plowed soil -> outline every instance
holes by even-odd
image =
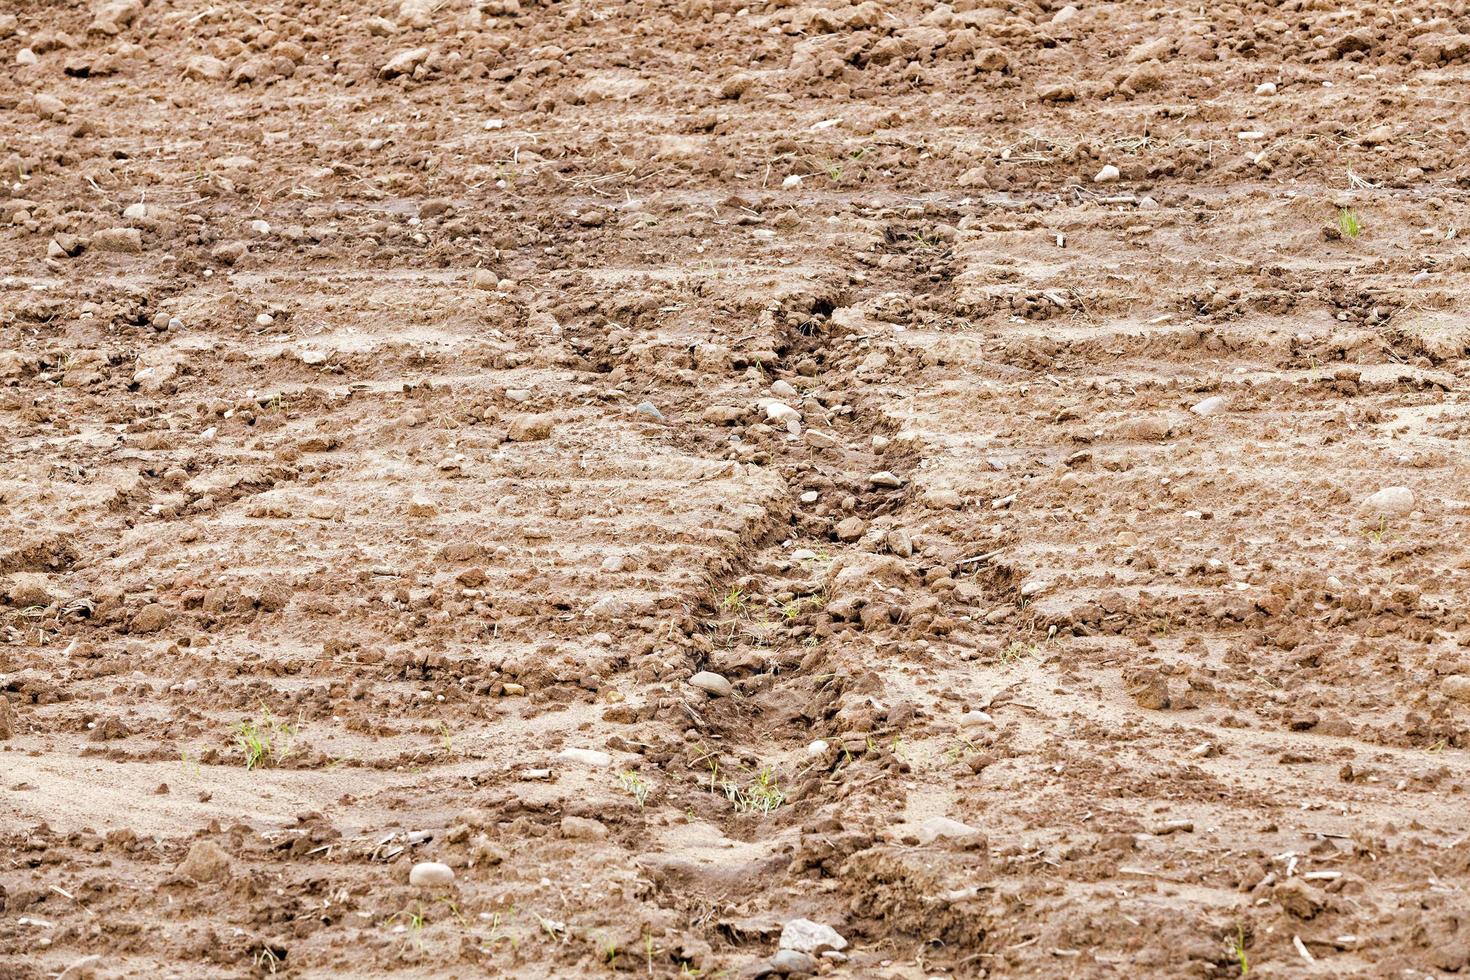
[[[1152,0],[738,3],[727,0],[107,0],[6,0],[0,27],[0,977],[761,977],[777,971],[844,977],[1419,977],[1470,972],[1470,399],[1470,7],[1462,0],[1231,2],[1185,9]],[[803,918],[840,934],[781,954]]]

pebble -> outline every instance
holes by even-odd
[[[902,486],[904,481],[901,478],[889,471],[880,471],[869,476],[868,480],[873,486],[889,488],[898,488]]]
[[[98,231],[92,237],[91,243],[94,248],[101,251],[124,253],[138,253],[142,251],[141,235],[138,229],[117,227]]]
[[[689,684],[716,697],[728,697],[734,695],[734,690],[729,680],[717,673],[709,671],[699,671],[689,678]]]
[[[769,958],[769,968],[780,976],[806,976],[815,972],[817,967],[817,960],[806,952],[793,949],[782,949]]]
[[[809,756],[818,757],[824,756],[829,747],[829,743],[821,739],[817,739],[808,744],[805,751]]]
[[[1255,90],[1256,96],[1268,96],[1276,94],[1277,90],[1277,85],[1273,82],[1265,82],[1258,85]]]
[[[977,829],[958,821],[942,816],[936,816],[924,820],[920,825],[918,838],[921,845],[926,845],[942,839],[966,840],[973,839],[980,833]]]
[[[1103,167],[1093,178],[1093,183],[1109,183],[1118,181],[1121,176],[1120,170],[1115,166],[1110,164]]]
[[[969,728],[994,725],[993,717],[984,711],[972,710],[959,715],[958,724],[963,728]]]
[[[657,421],[664,421],[665,417],[661,411],[651,402],[647,401],[643,401],[636,406],[635,411],[640,414],[647,416]]]
[[[1050,587],[1050,583],[1044,580],[1032,579],[1022,584],[1020,588],[1020,594],[1024,599],[1041,593],[1045,591]]]
[[[454,870],[445,864],[436,862],[420,862],[413,866],[409,875],[409,884],[418,887],[443,887],[452,884],[454,877]]]
[[[39,60],[37,55],[29,48],[21,48],[17,53],[15,59],[15,64],[25,66],[37,64]]]
[[[779,398],[795,398],[799,396],[799,393],[795,387],[785,380],[776,380],[770,387],[771,393]]]
[[[1385,487],[1364,500],[1363,509],[1382,514],[1407,514],[1414,509],[1416,500],[1415,495],[1411,489],[1401,486]]]
[[[793,174],[786,177],[782,183],[782,187],[788,189],[799,187],[803,181],[800,175]]]
[[[268,236],[271,232],[271,227],[267,221],[257,219],[250,222],[249,227],[252,232],[259,236]]]
[[[128,206],[123,212],[123,217],[130,220],[136,220],[146,218],[148,214],[148,207],[142,202],[137,202]]]
[[[472,284],[475,289],[487,291],[493,291],[497,289],[499,284],[499,278],[495,272],[481,267],[475,271],[473,275]]]
[[[1059,25],[1068,22],[1077,16],[1078,12],[1078,8],[1070,4],[1065,6],[1052,17],[1051,23]]]
[[[819,491],[806,491],[801,494],[799,499],[801,503],[809,505],[814,504],[819,500],[820,496]],[[810,431],[807,436],[810,437]]]
[[[1223,413],[1228,406],[1227,398],[1220,396],[1213,396],[1203,400],[1191,407],[1190,412],[1200,416],[1210,416]]]
[[[817,430],[808,430],[805,434],[805,439],[808,444],[816,448],[821,449],[831,448],[837,445],[837,439],[829,433]]]
[[[783,927],[778,943],[779,948],[783,950],[794,950],[815,955],[825,949],[841,950],[847,947],[848,941],[832,927],[803,918],[789,920]]]
[[[768,399],[763,402],[763,407],[769,421],[785,424],[791,421],[799,421],[801,416],[798,410],[778,400]]]
[[[581,763],[598,768],[604,768],[611,765],[613,760],[610,754],[595,750],[576,748],[566,748],[559,753],[559,757],[568,761]]]

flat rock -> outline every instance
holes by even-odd
[[[559,753],[559,758],[573,762],[577,762],[597,768],[605,768],[611,765],[613,760],[610,754],[595,750],[576,748],[566,748]]]

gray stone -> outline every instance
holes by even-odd
[[[716,697],[728,697],[734,694],[734,690],[729,680],[720,674],[709,671],[700,671],[689,678],[689,684]]]
[[[783,927],[778,944],[781,950],[794,950],[815,955],[826,949],[841,950],[847,947],[848,941],[830,926],[802,918],[789,920]]]

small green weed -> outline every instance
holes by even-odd
[[[1348,208],[1343,208],[1338,211],[1337,220],[1338,230],[1344,238],[1357,238],[1361,232],[1361,223],[1355,210]]]
[[[268,710],[263,708],[256,719],[241,722],[236,728],[236,743],[243,755],[247,770],[282,764],[293,750],[296,733],[295,726],[275,718]]]
[[[634,797],[640,809],[644,807],[651,790],[650,784],[637,773],[631,770],[623,770],[619,775],[619,779],[624,789]]]

